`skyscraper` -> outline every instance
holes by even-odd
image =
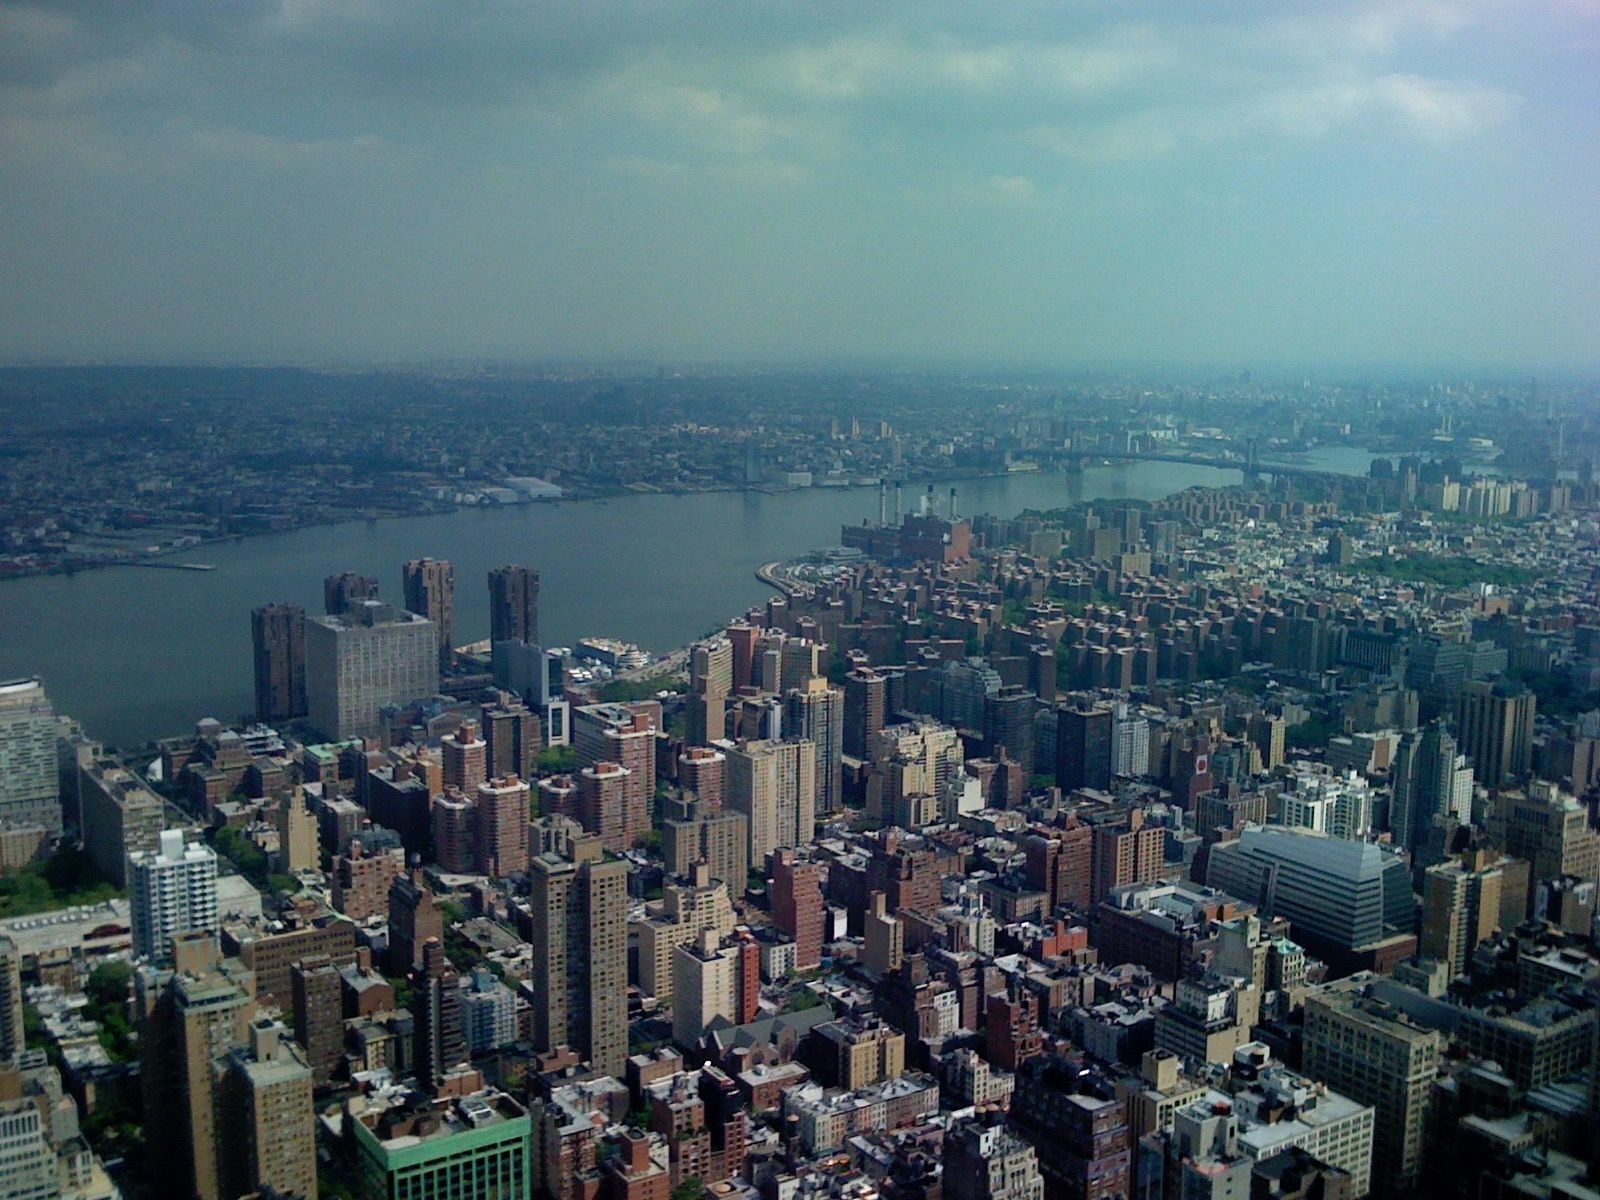
[[[726,703],[733,687],[733,646],[726,637],[719,636],[696,643],[691,650],[689,675],[690,693],[688,704],[686,741],[692,745],[706,745],[724,738]]]
[[[233,1048],[248,1044],[248,1029],[255,1015],[252,974],[235,959],[223,959],[214,934],[194,933],[178,937],[171,971],[147,966],[136,975],[136,992],[143,1017],[139,1036],[144,1125],[150,1161],[161,1165],[171,1191],[205,1200],[227,1200],[241,1192],[231,1187],[229,1155],[235,1149],[227,1139],[227,1111],[220,1060]]]
[[[490,614],[491,642],[514,641],[538,644],[538,603],[540,587],[540,576],[537,570],[521,565],[507,565],[493,568],[488,575]]]
[[[26,678],[0,682],[0,827],[36,826],[44,829],[49,837],[59,837],[63,826],[56,746],[56,716],[39,678]]]
[[[445,735],[441,740],[441,753],[443,772],[443,782],[446,787],[455,787],[470,797],[487,777],[487,745],[480,735],[477,722],[463,721],[453,733]]]
[[[576,754],[576,764],[580,769],[603,763],[615,763],[630,772],[622,785],[623,802],[620,813],[618,844],[607,848],[627,849],[649,834],[655,782],[656,729],[659,723],[660,704],[635,705],[599,704],[579,707],[572,712],[572,738]]]
[[[1360,974],[1313,991],[1306,996],[1303,1069],[1307,1075],[1375,1109],[1372,1176],[1389,1195],[1417,1194],[1432,1087],[1438,1073],[1444,1043],[1439,1032],[1421,1027],[1367,994],[1372,977]]]
[[[213,850],[198,842],[185,845],[183,829],[163,830],[159,849],[153,853],[140,851],[130,854],[128,860],[132,934],[135,953],[155,964],[170,963],[170,941],[174,936],[194,932],[214,932],[218,929],[217,858]]]
[[[522,779],[532,779],[534,775],[534,762],[540,750],[540,736],[537,716],[519,699],[510,693],[501,693],[496,701],[483,704],[480,709],[481,727],[486,747],[486,770],[489,777],[515,776]]]
[[[1424,873],[1420,955],[1446,964],[1452,976],[1463,974],[1476,946],[1500,928],[1502,871],[1489,863],[1489,853],[1477,850],[1459,859],[1428,867]]]
[[[796,948],[796,970],[809,970],[820,966],[825,906],[820,886],[820,868],[817,864],[801,862],[793,849],[775,850],[766,861],[771,883],[771,901],[773,918],[779,929],[794,940]]]
[[[815,835],[816,775],[816,746],[812,741],[751,741],[728,750],[727,806],[746,815],[750,825],[749,862],[763,862],[774,849],[806,845]]]
[[[1531,767],[1533,734],[1536,703],[1533,693],[1520,685],[1474,681],[1463,685],[1458,711],[1458,727],[1462,750],[1472,762],[1476,779],[1487,787],[1496,788],[1527,775]]]
[[[478,872],[496,878],[519,874],[528,870],[528,826],[531,813],[529,784],[513,776],[486,780],[478,785],[475,807],[475,867]]]
[[[824,677],[812,676],[786,694],[783,727],[785,735],[815,742],[816,748],[816,812],[820,815],[833,814],[843,807],[843,785],[842,768],[844,713],[844,692],[828,684]]]
[[[1396,840],[1413,852],[1424,843],[1435,818],[1448,812],[1453,800],[1457,767],[1457,744],[1442,720],[1435,720],[1420,730],[1405,734],[1396,749],[1390,772],[1392,791],[1389,826]]]
[[[425,618],[372,601],[363,601],[341,615],[305,619],[307,714],[316,730],[331,739],[376,738],[381,734],[381,710],[387,705],[401,705],[437,694],[439,678],[437,644],[434,626]]]
[[[375,578],[351,572],[327,576],[324,581],[324,610],[326,615],[333,616],[342,615],[359,602],[378,599],[378,582]]]
[[[255,690],[255,710],[258,721],[272,722],[295,719],[306,715],[304,627],[305,613],[302,607],[288,603],[275,603],[254,609],[251,618]]]
[[[1405,857],[1373,843],[1363,843],[1276,826],[1248,826],[1236,841],[1214,845],[1207,859],[1207,884],[1261,907],[1263,916],[1283,916],[1293,923],[1295,940],[1338,971],[1386,965],[1409,955],[1415,948],[1416,909]]]
[[[318,1184],[312,1071],[280,1022],[264,1019],[251,1022],[248,1045],[233,1050],[226,1060],[227,1081],[224,1086],[226,1160],[232,1177],[226,1195],[257,1194],[268,1189],[279,1195],[316,1200]],[[336,1009],[332,1015],[336,1032],[342,1032]]]
[[[530,863],[531,944],[534,960],[542,966],[532,977],[534,1044],[540,1051],[568,1045],[601,1072],[621,1077],[628,1051],[626,990],[628,980],[627,865],[622,859],[605,860],[598,839],[588,836],[571,843],[567,857],[547,852]]]
[[[431,938],[423,945],[422,966],[413,976],[412,1014],[414,1023],[416,1072],[419,1079],[430,1090],[436,1088],[445,1075],[469,1057],[460,1020],[460,996],[459,977],[445,953],[442,942]]]
[[[1009,758],[1019,763],[1026,776],[1034,772],[1034,738],[1035,695],[1022,685],[1005,685],[995,692],[986,694],[982,703],[982,725],[985,753],[995,758],[1003,747]]]
[[[621,853],[632,848],[633,843],[626,823],[629,787],[632,773],[618,764],[611,762],[599,762],[582,768],[576,775],[576,818],[586,831],[599,837],[604,848],[614,853]]]
[[[1111,774],[1113,709],[1104,705],[1064,707],[1058,712],[1056,773],[1058,785],[1065,790],[1083,788],[1106,789],[1110,786]]]
[[[454,589],[453,566],[448,561],[424,558],[407,561],[403,570],[403,593],[406,610],[428,619],[432,624],[437,643],[437,658],[440,670],[450,667],[453,651],[453,617]]]
[[[873,736],[883,729],[886,719],[888,680],[882,672],[870,667],[859,667],[846,674],[844,685],[844,724],[843,753],[862,760],[869,756]]]

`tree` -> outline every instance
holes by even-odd
[[[690,1177],[672,1189],[670,1193],[670,1200],[701,1200],[705,1192],[705,1185],[699,1177]]]

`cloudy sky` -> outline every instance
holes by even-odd
[[[1033,363],[1384,364],[1546,367],[1600,362],[1600,0],[1025,2],[538,0],[534,3],[272,0],[0,3],[0,357],[284,361],[579,357],[757,360],[877,359]]]

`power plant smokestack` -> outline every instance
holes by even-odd
[[[949,518],[952,524],[956,521],[957,512],[956,507],[957,488],[951,487],[949,493]]]
[[[880,482],[879,509],[879,526],[886,524],[887,514],[887,482]]]
[[[895,483],[895,495],[894,522],[897,527],[902,523],[902,481],[897,480]]]

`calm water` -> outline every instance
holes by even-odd
[[[106,742],[125,746],[183,731],[204,715],[229,720],[250,711],[253,701],[249,611],[261,603],[286,599],[320,613],[324,576],[349,569],[377,576],[383,598],[399,601],[401,563],[424,555],[452,560],[457,580],[455,638],[459,644],[488,636],[486,572],[495,565],[519,561],[542,571],[541,634],[553,646],[595,634],[619,637],[659,653],[676,647],[772,595],[751,573],[758,564],[838,543],[840,524],[876,515],[876,489],[824,489],[769,495],[742,493],[631,497],[606,501],[465,510],[443,515],[324,527],[204,547],[184,557],[218,567],[207,573],[124,567],[0,582],[0,678],[41,674],[58,710],[73,715]],[[1165,463],[1131,463],[1068,475],[1030,475],[958,482],[960,512],[1007,514],[1094,498],[1154,499],[1190,487],[1238,483],[1238,472]]]

